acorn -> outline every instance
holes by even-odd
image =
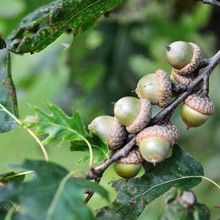
[[[139,99],[135,97],[134,97],[127,96],[120,99],[115,103],[114,108],[114,114],[117,119],[120,123],[124,125],[129,133],[137,133],[144,129],[143,128],[147,126],[150,121],[151,117],[151,104],[149,100],[147,99]]]
[[[187,85],[191,83],[195,78],[194,74],[182,75],[180,75],[173,70],[170,76],[171,81],[175,84],[182,84]]]
[[[185,99],[184,104],[181,111],[181,116],[183,121],[187,126],[187,128],[200,126],[206,122],[210,115],[214,114],[215,110],[214,104],[213,103],[210,99],[207,94],[202,92],[203,93],[194,93],[190,95]]]
[[[179,134],[178,130],[172,123],[165,125],[156,125],[145,128],[143,131],[138,134],[136,138],[137,144],[139,146],[140,152],[144,160],[145,160],[154,164],[154,165],[157,163],[162,161],[167,158],[167,157],[174,142],[179,138]]]
[[[139,172],[141,168],[141,165],[143,161],[143,159],[138,149],[132,149],[127,156],[121,158],[117,161],[116,161],[114,165],[114,169],[119,176],[124,178],[127,179],[134,178]]]
[[[198,67],[199,63],[201,60],[201,50],[197,44],[189,42],[180,41],[176,41],[171,44],[167,47],[166,55],[169,63],[174,69],[175,72],[180,75],[186,75],[192,72]]]
[[[164,70],[159,69],[154,73],[148,74],[141,78],[138,83],[137,86],[136,90],[135,90],[139,98],[145,98],[149,99],[152,104],[158,104],[159,106],[163,108],[167,106],[170,103],[172,95],[172,84],[170,79],[167,74]]]
[[[102,140],[108,144],[110,149],[113,150],[115,150],[121,147],[123,144],[127,136],[127,132],[124,126],[118,122],[118,120],[114,117],[106,115],[101,116],[97,117],[88,125],[88,129],[92,135],[94,133],[99,136]]]

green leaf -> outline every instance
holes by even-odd
[[[11,33],[8,40],[11,42],[10,46],[10,50],[17,53],[24,53],[28,52],[32,53],[41,51],[43,49],[58,38],[60,35],[68,30],[68,31],[73,33],[73,37],[76,37],[88,29],[106,12],[116,7],[126,0],[61,0],[57,0],[50,4],[39,8],[24,18],[17,29]]]
[[[83,161],[87,160],[90,156],[89,148],[91,147],[93,151],[93,155],[94,159],[93,162],[98,162],[102,160],[107,158],[109,154],[109,149],[107,145],[96,136],[92,136],[87,132],[80,116],[75,110],[71,117],[65,114],[61,109],[54,105],[48,102],[49,114],[35,107],[34,109],[36,112],[36,116],[30,116],[25,119],[24,122],[25,125],[34,129],[36,134],[41,135],[45,135],[43,142],[44,144],[48,144],[52,142],[57,141],[61,144],[65,142],[71,143],[71,151],[81,151],[85,152]]]
[[[13,206],[11,202],[7,201],[3,201],[5,202],[0,202],[0,219],[7,219],[5,218],[7,214],[7,213],[12,207]]]
[[[108,145],[101,140],[96,134],[93,134],[93,136],[87,136],[87,139],[91,145],[92,149],[93,149],[93,153],[95,157],[94,160],[94,162],[99,162],[105,159],[109,158],[109,149]],[[83,162],[89,159],[90,153],[89,155],[88,147],[85,142],[81,141],[71,142],[71,145],[70,150],[73,151],[79,151],[83,152],[83,155],[80,161],[78,162]]]
[[[31,181],[20,183],[11,183],[7,184],[3,187],[0,187],[0,202],[4,202],[9,200],[16,204],[21,206],[18,212],[13,213],[13,219],[23,220],[30,219],[34,220],[45,219],[49,220],[62,218],[63,219],[95,219],[90,209],[84,204],[85,192],[90,191],[96,192],[106,199],[108,198],[107,192],[102,187],[95,183],[87,180],[74,178],[66,169],[54,163],[42,161],[26,160],[21,166],[22,169],[32,170],[35,171],[36,175]]]
[[[172,187],[178,187],[182,188],[187,189],[191,188],[197,185],[201,182],[201,178],[194,177],[196,176],[204,176],[202,165],[194,158],[186,152],[179,147],[178,145],[174,145],[173,149],[173,153],[171,157],[160,163],[155,166],[149,163],[144,163],[145,174],[140,178],[132,179],[127,182],[123,180],[113,181],[112,185],[118,194],[114,202],[109,206],[102,209],[98,211],[97,215],[97,219],[113,219],[117,220],[122,219],[137,219],[142,212],[146,205],[153,201],[155,199],[163,194],[167,191]]]
[[[0,176],[0,184],[4,184],[3,185],[0,185],[1,186],[3,187],[4,185],[5,184],[10,182],[14,182],[15,184],[15,182],[20,183],[18,182],[23,182],[25,178],[25,175],[23,174],[17,173],[17,174],[14,172],[10,172],[2,174]],[[1,201],[0,204],[0,219],[5,219],[5,217],[7,214],[7,213],[13,205],[12,204],[10,201]]]
[[[11,75],[11,61],[10,54],[7,49],[1,49],[0,52],[0,104],[4,106],[7,110],[11,112],[13,115],[18,116],[17,103],[15,87],[14,86]],[[7,113],[0,107],[0,133],[1,133],[9,131],[17,126],[17,122]]]
[[[9,173],[1,174],[0,177],[0,182],[6,184],[4,183],[15,182],[23,182],[23,181],[25,177],[25,176],[26,175],[22,174],[17,173],[17,174],[14,172],[7,172]]]
[[[160,214],[159,220],[165,220],[176,219],[183,220],[187,219],[194,220],[209,220],[210,218],[210,212],[207,206],[203,204],[197,202],[195,195],[190,191],[185,191],[179,190],[176,192],[172,192],[165,196],[170,198],[167,201],[166,207],[164,211]]]

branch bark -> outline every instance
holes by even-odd
[[[191,82],[179,95],[169,106],[165,108],[161,111],[153,118],[151,120],[149,125],[147,126],[151,126],[156,124],[160,124],[166,117],[171,115],[179,104],[190,94],[193,92],[196,87],[200,84],[203,86],[202,82],[207,82],[207,80],[213,71],[220,62],[220,49],[214,56],[209,59],[202,60],[197,70],[194,71],[198,71],[202,68],[205,67],[202,73],[199,74],[194,81]],[[94,168],[87,174],[86,178],[89,179],[100,179],[105,171],[112,163],[116,161],[122,157],[127,155],[132,148],[136,143],[136,136],[134,136],[128,142],[125,146],[114,153],[109,160],[106,160],[103,164],[98,167]],[[207,86],[204,87],[207,89]]]
[[[200,1],[204,3],[204,4],[208,4],[218,6],[220,6],[220,1],[216,0],[198,0]]]

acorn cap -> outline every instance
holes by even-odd
[[[170,103],[172,95],[172,84],[170,79],[165,71],[161,69],[160,69],[155,72],[158,84],[158,105],[163,108],[167,106]]]
[[[177,140],[179,139],[180,135],[178,128],[171,122],[167,122],[169,123],[162,125],[167,128],[169,139],[170,137],[170,141],[173,141],[173,143]]]
[[[174,133],[173,133],[165,126],[154,125],[146,128],[137,135],[136,138],[137,144],[139,144],[143,139],[148,138],[156,137],[161,138],[165,140],[170,144],[173,144],[174,140]]]
[[[198,66],[201,59],[201,50],[197,44],[191,42],[177,41],[176,41],[167,47],[167,55],[169,63],[173,66],[177,74],[178,73],[180,75],[186,75],[194,71]],[[174,57],[177,56],[177,58]]]
[[[150,121],[151,117],[151,104],[149,100],[147,99],[140,99],[133,97],[131,97],[127,96],[120,99],[116,102],[114,108],[114,112],[115,116],[120,123],[126,126],[127,131],[131,133],[136,133],[140,132],[143,128],[147,126]]]
[[[196,78],[191,75],[192,74],[186,75],[179,75],[175,69],[173,67],[172,72],[170,76],[171,81],[175,84],[182,84],[187,85],[193,81]]]
[[[135,119],[130,125],[126,126],[127,131],[131,133],[135,133],[140,132],[143,128],[147,126],[151,119],[152,110],[151,109],[151,104],[149,100],[147,99],[140,99],[141,106],[140,107],[140,111],[136,118]]]
[[[123,157],[116,161],[116,163],[125,164],[141,164],[143,161],[143,159],[138,148],[131,150],[128,154],[127,156]]]
[[[107,142],[109,143],[109,147],[111,150],[115,150],[119,148],[123,145],[124,142],[127,137],[127,132],[125,126],[124,126],[118,122],[118,121],[114,116],[112,126],[110,130],[110,134]]]
[[[215,110],[214,104],[213,103],[209,97],[204,93],[194,93],[190,95],[185,99],[184,104],[190,108],[204,115],[210,115],[214,114]]]
[[[106,115],[101,115],[103,116],[96,117],[88,126],[88,128],[91,134],[95,133],[97,135],[104,141],[108,144],[110,149],[113,150],[115,150],[122,146],[127,136],[127,132],[124,126],[119,123],[114,117]]]

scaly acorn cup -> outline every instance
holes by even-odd
[[[119,148],[123,145],[125,140],[127,136],[127,132],[125,128],[122,124],[120,124],[116,118],[111,116],[104,115],[102,116],[96,117],[88,126],[88,128],[91,134],[95,133],[97,135],[105,142],[110,146],[108,147],[112,150],[115,150]]]
[[[182,84],[187,85],[192,82],[195,78],[195,76],[191,74],[185,75],[180,75],[178,74],[174,71],[173,70],[170,76],[171,81],[175,84]]]
[[[145,98],[149,99],[152,104],[157,104],[161,107],[163,108],[167,106],[170,103],[172,95],[172,84],[170,79],[167,74],[164,70],[159,69],[155,73],[145,75],[145,76],[140,79],[137,85],[136,92],[139,98]]]
[[[167,158],[168,155],[172,146],[176,139],[178,139],[179,135],[178,129],[174,125],[170,124],[168,125],[163,125],[161,126],[157,125],[151,126],[146,128],[138,134],[136,138],[137,144],[139,146],[140,152],[144,160],[145,160],[154,164],[154,165],[157,163],[162,161]]]
[[[138,149],[132,149],[126,157],[124,157],[120,158],[119,160],[115,162],[114,167],[114,169],[119,176],[124,178],[127,179],[134,178],[139,172],[141,168],[141,165],[143,161],[143,159]]]
[[[178,128],[171,122],[169,122],[163,125],[162,126],[166,128],[167,128],[167,131],[170,141],[172,147],[173,145],[175,142],[175,141],[179,139],[180,135]]]
[[[201,60],[201,51],[198,45],[194,44],[195,43],[181,41],[177,41],[170,44],[167,48],[166,55],[169,63],[173,68],[172,72],[175,72],[180,75],[186,75],[192,72],[198,67],[199,63]]]
[[[194,93],[190,95],[185,99],[184,104],[182,108],[181,115],[183,121],[187,126],[187,128],[200,126],[206,122],[210,115],[214,114],[215,110],[214,104],[213,103],[210,99],[206,93]]]
[[[139,99],[135,97],[133,97],[128,96],[120,99],[115,103],[114,108],[114,114],[117,119],[120,123],[124,125],[129,133],[136,133],[140,132],[143,128],[147,126],[150,121],[151,117],[151,104],[149,100],[147,99]]]

